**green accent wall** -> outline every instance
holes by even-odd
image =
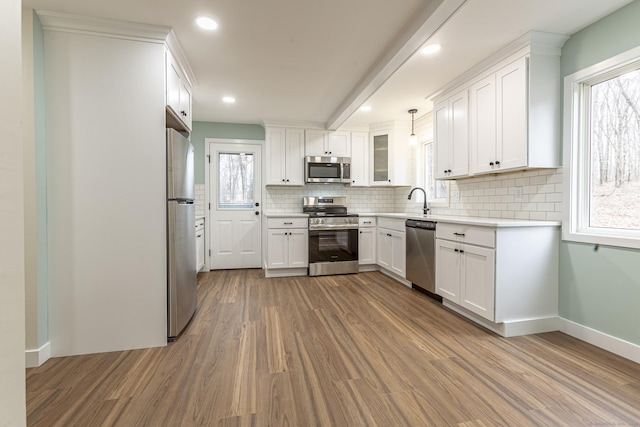
[[[640,346],[640,251],[635,250],[600,246],[596,252],[593,245],[562,241],[560,246],[559,297],[559,311],[561,317]],[[561,67],[563,77],[640,45],[640,0],[637,0],[575,34],[567,41],[562,50]]]
[[[45,105],[44,41],[44,33],[38,16],[33,11],[33,28],[34,106],[36,190],[36,220],[37,262],[37,302],[38,320],[37,331],[39,348],[49,341],[48,331],[48,266],[47,233],[47,166]]]
[[[213,122],[193,122],[190,140],[194,146],[195,170],[195,184],[205,184],[205,174],[204,170],[205,164],[205,148],[204,143],[206,138],[244,139],[251,140],[265,140],[265,130],[261,125],[249,124],[219,123]]]

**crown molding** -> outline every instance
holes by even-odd
[[[460,75],[444,86],[424,98],[432,101],[442,94],[449,93],[454,89],[486,72],[499,63],[512,56],[522,56],[530,54],[554,56],[560,57],[561,53],[561,48],[570,36],[561,34],[548,33],[536,31],[529,31]]]
[[[170,27],[113,20],[109,20],[100,18],[87,17],[40,10],[36,10],[44,31],[55,31],[97,35],[119,38],[137,40],[158,43],[164,43],[167,37],[171,31]]]
[[[165,44],[167,48],[171,53],[174,57],[181,68],[184,76],[185,76],[192,87],[196,86],[198,83],[194,72],[190,65],[185,53],[177,37],[171,28],[165,39]]]

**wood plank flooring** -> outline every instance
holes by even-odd
[[[40,367],[27,370],[27,409],[29,426],[443,426],[539,426],[640,425],[640,365],[559,333],[504,339],[477,326],[426,297],[376,272],[342,276],[265,279],[261,269],[205,272],[199,276],[197,315],[182,336],[168,347],[51,359]]]

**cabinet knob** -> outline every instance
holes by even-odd
[[[490,166],[494,166],[494,162],[490,162],[489,164]]]
[[[464,253],[464,250],[460,249],[459,253],[460,251],[460,253]]]
[[[285,179],[282,179],[282,182],[285,182]]]
[[[200,235],[195,236],[198,238],[202,237],[201,233]]]
[[[449,169],[449,170],[446,171],[449,173],[451,173],[453,171]]]
[[[361,231],[358,233],[363,234],[363,232]]]
[[[500,161],[496,161],[495,163],[496,165],[500,165]]]
[[[289,179],[286,179],[286,182],[289,182]]]
[[[388,237],[392,237],[392,235],[391,234],[387,234]]]
[[[459,252],[459,249],[455,248],[457,249],[454,249],[455,252]]]
[[[444,170],[445,175],[448,171],[449,170]]]
[[[390,178],[388,181],[389,182],[391,182]]]

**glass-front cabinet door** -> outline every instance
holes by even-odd
[[[386,132],[384,133],[376,134],[372,134],[371,157],[372,185],[391,185],[390,160],[391,153],[390,148],[390,134]]]

